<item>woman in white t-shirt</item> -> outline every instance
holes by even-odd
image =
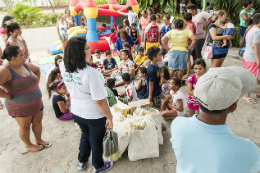
[[[65,47],[68,41],[68,36],[67,32],[68,28],[67,24],[65,20],[65,17],[62,15],[61,14],[58,18],[58,21],[56,25],[57,31],[59,38],[60,42],[61,40],[62,47],[63,53],[65,48]]]
[[[105,81],[101,73],[87,65],[87,61],[91,58],[91,51],[85,37],[75,36],[68,41],[65,51],[64,61],[60,63],[60,71],[69,93],[71,97],[71,113],[74,120],[80,127],[82,131],[78,158],[79,162],[78,166],[78,170],[82,170],[86,169],[86,163],[89,159],[91,152],[92,154],[92,163],[94,167],[94,172],[102,172],[112,168],[112,162],[104,162],[102,157],[103,149],[102,141],[106,131],[106,126],[113,130],[112,116],[106,99],[108,95],[104,85]]]
[[[180,5],[180,13],[183,14],[184,14],[186,5],[183,0],[182,1]]]

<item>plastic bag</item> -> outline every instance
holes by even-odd
[[[157,131],[158,135],[158,142],[161,146],[163,143],[163,139],[161,123],[162,118],[160,112],[157,110],[153,108],[147,107],[149,108],[143,108],[145,109],[138,107],[133,114],[134,117],[146,116],[152,120],[150,121],[153,121],[155,123],[155,127]]]
[[[130,121],[131,129],[131,137],[130,142],[128,148],[128,154],[130,161],[134,161],[147,158],[159,157],[159,149],[157,133],[154,123],[146,117],[132,117]],[[138,129],[143,129],[141,130],[136,130]]]
[[[117,133],[113,131],[107,130],[107,131],[104,137],[103,142],[103,160],[109,162],[117,161],[121,156],[120,151],[118,145],[118,138]]]
[[[129,113],[130,109],[131,108],[127,105],[118,100],[117,103],[118,104],[116,104],[112,107],[115,112],[125,116],[126,118],[128,113]]]

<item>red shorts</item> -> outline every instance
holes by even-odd
[[[257,67],[257,62],[250,62],[243,59],[243,68],[247,69],[248,70],[255,75],[256,78],[260,77],[259,76],[259,71],[260,69],[255,67]]]

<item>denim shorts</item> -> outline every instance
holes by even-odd
[[[242,36],[243,38],[246,31],[247,27],[239,26],[239,30],[241,38]]]
[[[62,35],[60,35],[61,40],[68,40],[68,35],[66,34]]]
[[[196,44],[195,42],[194,50],[191,52],[192,56],[196,55],[198,59],[199,58],[202,58],[201,52],[204,44],[205,43],[205,39],[197,39]]]
[[[184,51],[180,51],[174,50],[168,53],[169,55],[168,62],[168,66],[170,70],[183,70],[187,69],[188,53],[189,52]]]

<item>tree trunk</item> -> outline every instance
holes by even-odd
[[[51,2],[51,0],[48,0],[49,4],[50,3],[53,13],[55,13],[54,8]]]

